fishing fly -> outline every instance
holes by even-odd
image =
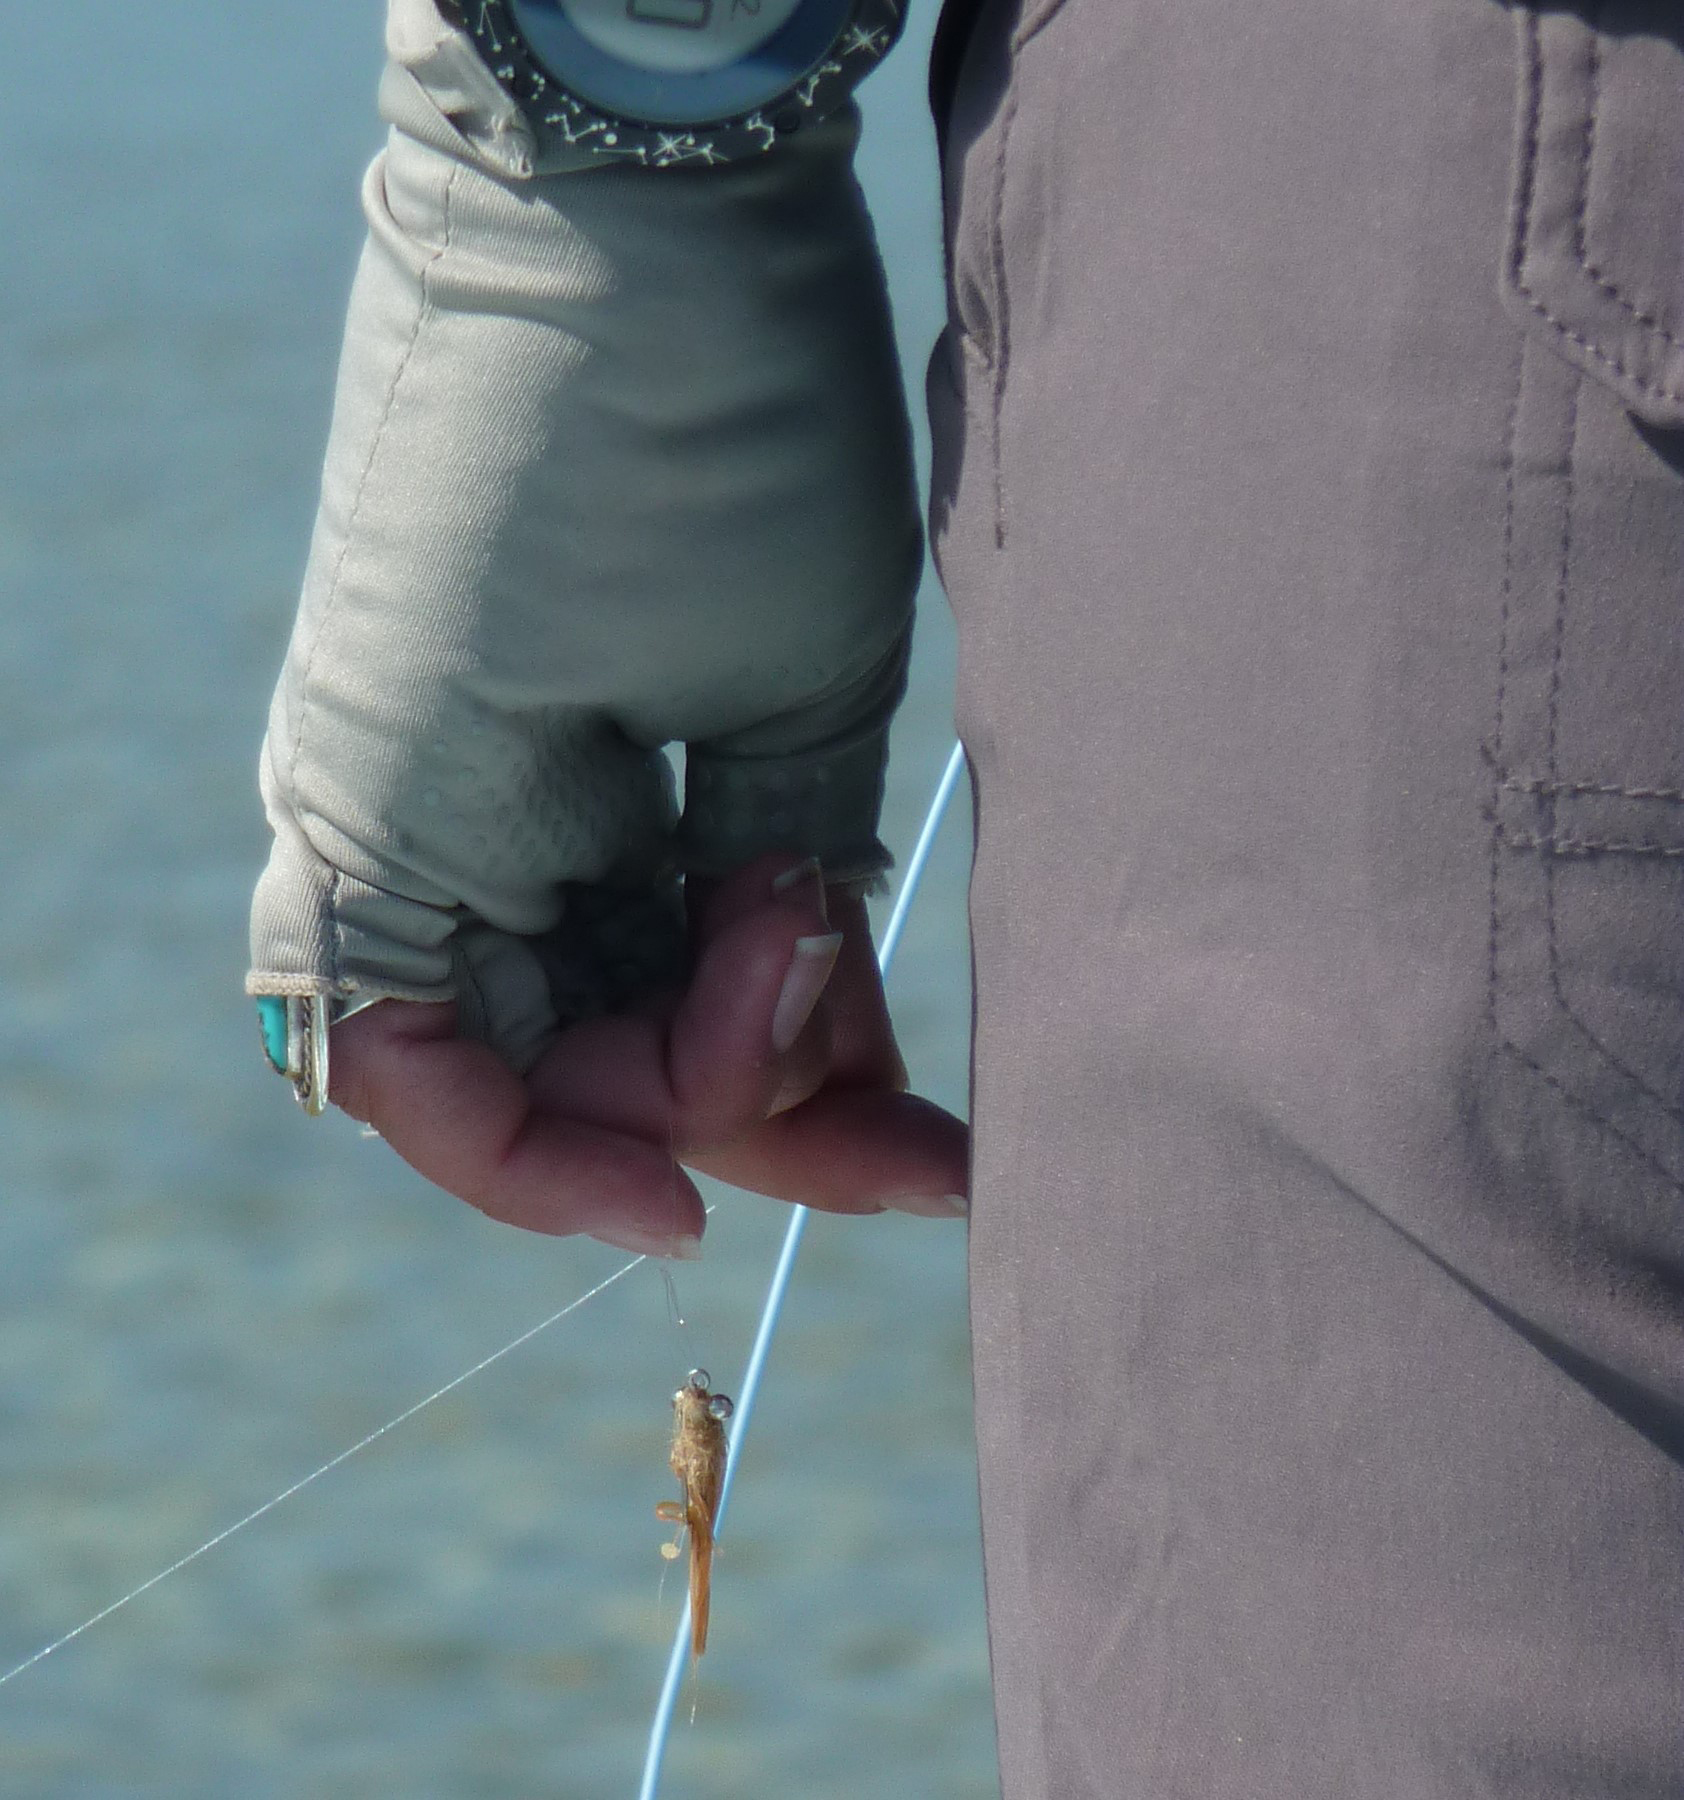
[[[723,1423],[731,1417],[734,1403],[726,1394],[710,1392],[710,1376],[704,1369],[691,1369],[684,1385],[673,1396],[674,1421],[669,1464],[680,1485],[683,1500],[658,1502],[655,1516],[680,1528],[673,1541],[662,1545],[662,1556],[676,1560],[688,1536],[692,1661],[705,1651],[708,1630],[714,1529],[722,1495],[729,1448]]]

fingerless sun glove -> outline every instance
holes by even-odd
[[[888,861],[876,834],[887,726],[901,691],[920,547],[904,408],[876,248],[851,167],[858,120],[844,112],[757,159],[715,168],[543,170],[438,14],[401,0],[381,102],[393,130],[363,187],[370,234],[352,294],[321,499],[297,620],[262,748],[261,786],[275,844],[254,898],[251,994],[461,1001],[463,1025],[525,1067],[558,1025],[672,978],[683,962],[678,874],[720,875],[770,847],[819,856],[830,879],[871,878]],[[686,747],[682,813],[664,746]]]

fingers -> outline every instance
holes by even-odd
[[[898,1210],[934,1217],[962,1216],[968,1179],[968,1134],[962,1122],[926,1100],[906,1094],[865,1089],[824,1090],[796,1108],[765,1122],[758,1130],[722,1150],[687,1156],[690,1165],[731,1184],[825,1211],[854,1214]]]
[[[822,891],[816,878],[777,884],[790,865],[786,857],[764,859],[720,887],[702,925],[692,981],[666,1020],[623,1014],[582,1024],[562,1034],[531,1072],[532,1090],[546,1108],[648,1138],[676,1152],[718,1146],[754,1129],[779,1105],[804,1097],[823,1081],[829,1066],[827,1018],[817,1008],[841,945],[825,920]]]
[[[890,1208],[949,1218],[962,1210],[968,1182],[968,1132],[960,1121],[929,1103],[904,1094],[907,1076],[892,1031],[863,899],[832,892],[817,899],[792,869],[782,890],[787,903],[799,891],[808,907],[822,907],[829,927],[842,937],[813,1022],[786,1063],[785,1083],[772,1112],[736,1137],[694,1135],[684,1151],[687,1164],[739,1186],[824,1210],[861,1214]],[[739,879],[710,894],[701,912],[700,932],[709,949],[727,945],[752,917],[753,896]],[[801,1061],[803,1051],[823,1050],[823,1075],[814,1080],[814,1063]]]
[[[727,942],[771,898],[816,920],[813,930],[842,936],[836,956],[806,1035],[785,1056],[782,1084],[775,1106],[783,1109],[812,1093],[822,1083],[905,1088],[906,1074],[890,1022],[864,900],[844,890],[824,887],[817,862],[791,865],[786,856],[761,859],[724,883],[699,885],[691,900],[697,940],[703,947]]]
[[[967,1130],[943,1110],[907,1094],[861,902],[832,896],[830,911],[815,867],[771,857],[721,884],[702,908],[692,983],[665,1014],[618,1014],[575,1026],[557,1038],[523,1081],[485,1045],[455,1037],[455,1008],[388,1001],[333,1028],[333,1101],[373,1126],[418,1172],[499,1220],[551,1235],[585,1232],[643,1254],[697,1255],[706,1215],[677,1158],[745,1188],[826,1210],[861,1214],[889,1208],[949,1217],[961,1210],[967,1175]]]
[[[727,926],[702,949],[688,992],[671,1023],[668,1063],[673,1092],[675,1141],[681,1150],[726,1143],[759,1124],[773,1109],[789,1077],[797,1090],[811,1090],[828,1068],[828,1020],[816,1011],[843,942],[810,907],[771,906]]]
[[[544,1109],[521,1080],[484,1045],[455,1037],[454,1007],[385,1002],[351,1017],[332,1031],[332,1097],[346,1112],[371,1124],[402,1158],[422,1175],[500,1221],[554,1236],[585,1232],[638,1253],[684,1257],[698,1254],[705,1214],[696,1188],[657,1144]]]
[[[835,971],[827,987],[825,1007],[830,1023],[829,1081],[836,1085],[878,1086],[900,1091],[907,1086],[907,1072],[894,1037],[864,899],[829,893],[828,911],[834,925],[844,936]]]

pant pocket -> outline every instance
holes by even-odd
[[[1547,335],[1559,353],[1611,389],[1630,410],[1657,427],[1684,426],[1684,28],[1676,0],[1581,0],[1570,9],[1519,8],[1520,95],[1515,186],[1503,285],[1504,301],[1521,321]]]
[[[1684,1188],[1684,635],[1679,632],[1678,570],[1684,566],[1684,143],[1684,49],[1672,0],[1583,0],[1570,10],[1523,7],[1518,13],[1518,134],[1503,299],[1523,330],[1507,464],[1501,669],[1493,740],[1491,1010],[1501,1040],[1552,1087],[1679,1186]]]
[[[1616,384],[1563,359],[1541,331],[1524,339],[1508,466],[1501,663],[1492,750],[1491,1012],[1502,1042],[1560,1094],[1684,1188],[1684,633],[1680,633],[1678,571],[1684,564],[1684,436],[1634,424]]]

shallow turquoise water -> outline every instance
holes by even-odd
[[[240,981],[246,898],[264,843],[253,787],[255,747],[307,540],[342,308],[358,237],[356,176],[377,141],[378,7],[306,0],[266,10],[82,0],[10,40],[0,71],[0,396],[0,857],[0,1671],[94,1612],[619,1266],[615,1252],[509,1234],[427,1188],[344,1121],[306,1122],[263,1066]],[[657,1554],[669,1392],[693,1362],[734,1383],[783,1220],[771,1202],[725,1196],[702,1264],[679,1275],[683,1330],[647,1268],[0,1692],[0,1792],[37,1797],[602,1797],[630,1795],[679,1595]],[[984,1799],[995,1792],[977,1548],[961,1232],[913,1220],[815,1221],[738,1487],[694,1721],[676,1735],[670,1795]],[[918,38],[926,16],[870,92],[866,171],[916,379],[938,319],[933,183]],[[895,1010],[919,1085],[962,1106],[968,1033],[963,818],[950,828],[899,959]],[[950,737],[951,632],[932,591],[891,781],[890,841],[907,846]]]

